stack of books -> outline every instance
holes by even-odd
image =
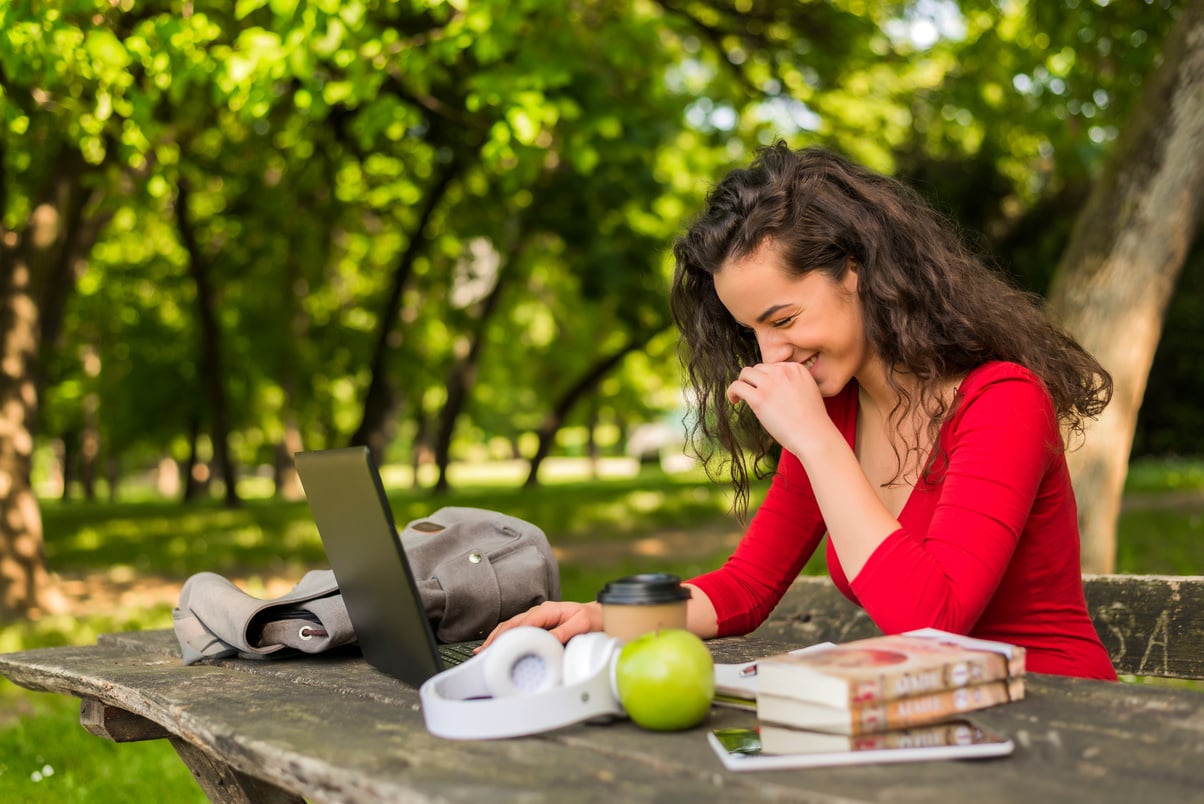
[[[965,713],[1024,698],[1025,651],[1022,647],[994,641],[972,639],[931,628],[902,634],[877,637],[766,657],[756,663],[755,706],[760,726],[762,750],[767,753],[793,753],[810,744],[853,750],[903,744],[921,744],[954,738],[957,732],[935,725],[964,718]]]
[[[998,757],[1012,753],[1012,740],[965,718],[968,713],[1025,697],[1025,652],[1022,647],[1000,642],[968,638],[932,628],[840,644],[826,643],[761,659],[754,664],[732,665],[716,664],[716,703],[754,710],[759,720],[755,728],[716,728],[707,738],[724,767],[737,771],[765,770],[836,765]]]

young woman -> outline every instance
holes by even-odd
[[[1084,420],[1099,414],[1111,397],[1111,377],[1093,358],[1045,317],[1035,299],[1010,287],[969,252],[953,228],[905,186],[821,149],[794,151],[780,143],[762,150],[750,168],[732,171],[710,194],[703,214],[676,244],[671,309],[682,334],[682,356],[700,407],[694,439],[711,469],[726,463],[742,510],[747,506],[749,476],[775,464],[772,484],[737,550],[721,568],[690,580],[689,628],[702,637],[748,633],[764,621],[827,533],[827,563],[833,582],[887,634],[927,626],[1025,646],[1031,672],[1115,679],[1115,672],[1086,612],[1081,579],[1076,505],[1064,456],[1065,439],[1082,433]],[[552,629],[561,639],[602,626],[598,604],[546,603],[499,626],[530,624]]]

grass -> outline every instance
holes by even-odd
[[[462,472],[456,492],[445,498],[434,498],[426,491],[407,492],[408,479],[395,470],[384,475],[397,519],[404,522],[447,504],[499,509],[539,524],[566,557],[561,566],[563,597],[589,600],[607,580],[637,571],[671,571],[685,578],[719,565],[730,550],[728,545],[702,535],[738,531],[726,495],[698,473],[672,476],[651,470],[590,480],[579,473],[533,491],[516,490],[519,474],[495,467],[486,473]],[[155,577],[176,588],[190,574],[205,570],[241,579],[253,595],[271,578],[299,578],[307,568],[324,565],[324,553],[304,502],[288,503],[258,497],[231,512],[212,502],[189,507],[154,501],[107,504],[45,502],[43,512],[48,567],[65,577],[102,576],[115,585]],[[206,801],[190,775],[166,741],[118,745],[88,735],[78,724],[78,702],[65,697],[27,692],[0,680],[0,802],[49,802]],[[1204,462],[1174,461],[1137,463],[1130,474],[1129,492],[1143,503],[1126,507],[1118,528],[1118,573],[1204,574],[1204,506],[1191,495],[1204,490]],[[170,627],[170,603],[118,606],[83,616],[48,616],[37,621],[0,627],[0,653],[52,645],[92,643],[101,632]],[[821,554],[804,571],[817,574],[825,572]]]
[[[119,744],[92,736],[78,725],[79,701],[61,696],[40,695],[28,704],[22,716],[0,731],[0,799],[11,804],[43,802],[129,802],[151,801],[204,803],[207,799],[167,741]]]

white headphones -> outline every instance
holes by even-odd
[[[614,680],[614,669],[621,642],[600,632],[580,634],[564,645],[547,630],[531,626],[521,626],[502,633],[489,648],[460,665],[448,669],[427,680],[418,690],[428,731],[437,736],[452,739],[492,739],[533,734],[603,716],[624,716]]]

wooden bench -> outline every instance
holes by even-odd
[[[1060,804],[1126,804],[1133,801],[1204,802],[1203,694],[1196,690],[1163,685],[1129,685],[1039,674],[1029,676],[1025,699],[979,712],[976,721],[1015,738],[1016,754],[1002,761],[921,763],[749,773],[726,773],[706,745],[705,729],[754,726],[755,713],[716,706],[705,727],[681,732],[650,732],[623,721],[601,726],[579,725],[528,738],[462,742],[437,739],[426,732],[416,690],[373,670],[354,652],[276,661],[219,660],[185,667],[171,631],[146,631],[102,636],[96,645],[37,649],[0,655],[0,674],[25,687],[83,698],[82,721],[94,733],[119,741],[168,738],[213,802],[362,803],[409,801],[566,801],[606,804],[617,801],[686,801],[696,804],[757,800],[874,804],[952,800],[989,804],[1056,801]],[[784,643],[741,637],[708,642],[717,661],[745,662],[781,649]]]
[[[1204,576],[1085,575],[1084,586],[1089,612],[1118,674],[1204,680]],[[823,641],[841,642],[881,634],[863,610],[851,604],[826,577],[803,576],[796,580],[769,619],[754,635],[803,645]]]

